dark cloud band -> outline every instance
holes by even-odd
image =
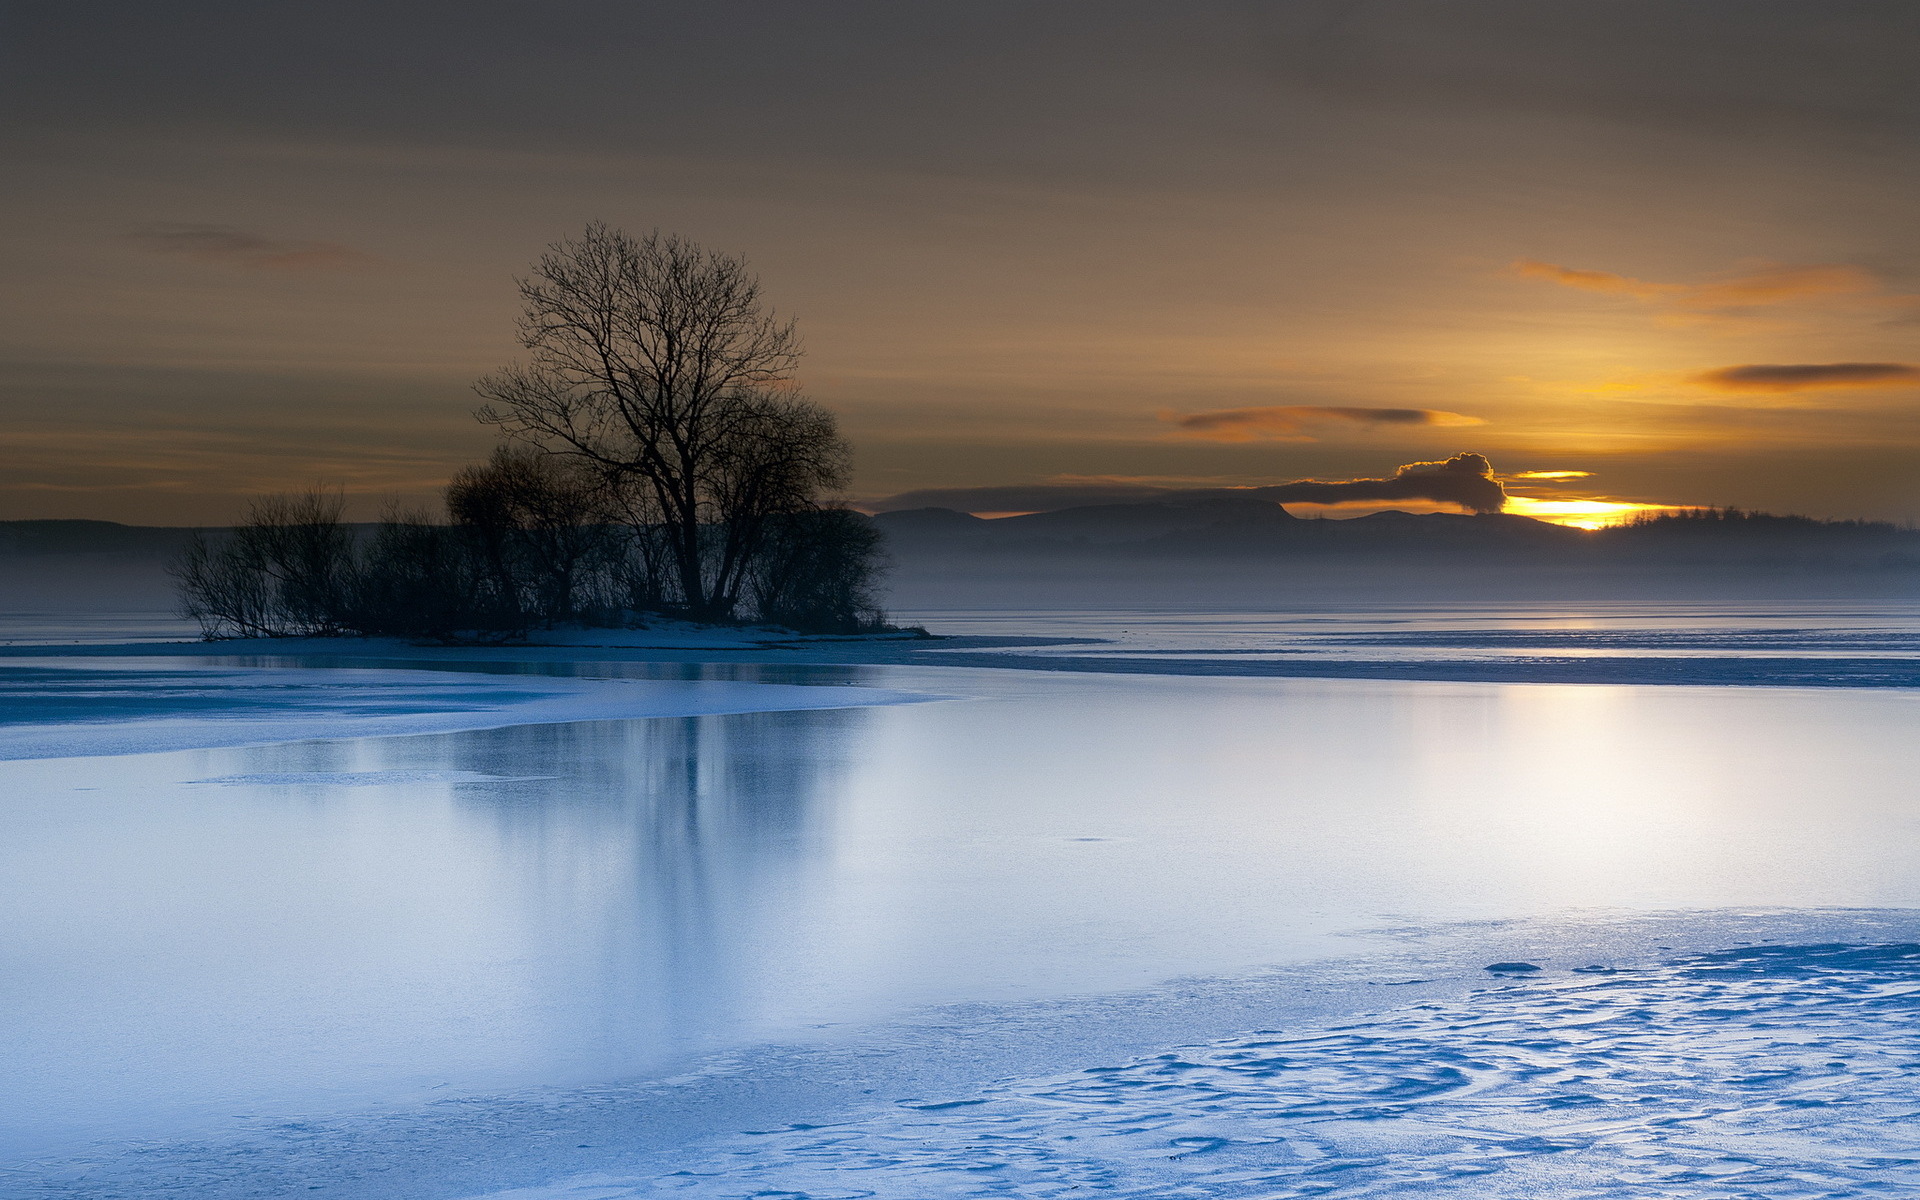
[[[1218,440],[1250,440],[1263,436],[1295,437],[1314,425],[1343,424],[1361,427],[1464,426],[1484,424],[1482,419],[1448,411],[1431,409],[1346,406],[1270,406],[1216,410],[1185,414],[1173,413],[1162,414],[1183,434]]]
[[[1699,375],[1696,381],[1721,390],[1778,392],[1838,387],[1878,387],[1920,384],[1920,366],[1891,362],[1843,362],[1826,364],[1752,364],[1727,367]]]
[[[1390,477],[1340,480],[1305,480],[1254,488],[1181,489],[1123,484],[1072,484],[916,490],[871,503],[874,512],[936,507],[972,512],[1034,512],[1104,504],[1166,502],[1223,497],[1256,498],[1281,503],[1339,504],[1419,501],[1454,504],[1476,513],[1499,512],[1508,499],[1484,455],[1464,452],[1442,461],[1405,464]]]

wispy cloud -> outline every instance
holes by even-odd
[[[1451,427],[1485,424],[1481,418],[1432,409],[1331,406],[1273,406],[1216,410],[1193,413],[1162,413],[1160,418],[1175,424],[1177,436],[1232,442],[1267,440],[1312,441],[1308,429],[1317,426],[1342,424],[1362,428],[1405,426]]]
[[[278,239],[221,225],[182,223],[155,223],[139,226],[128,235],[133,242],[151,252],[247,269],[288,272],[336,270],[367,264],[375,260],[370,255],[336,243],[321,241]]]
[[[1843,362],[1824,364],[1751,364],[1731,366],[1694,376],[1695,381],[1718,390],[1744,392],[1785,392],[1831,388],[1900,387],[1920,384],[1920,365],[1891,362]]]
[[[1649,281],[1605,271],[1575,268],[1531,259],[1516,260],[1508,270],[1517,277],[1540,280],[1572,289],[1628,298],[1662,310],[1674,318],[1703,320],[1748,314],[1756,310],[1803,303],[1836,302],[1898,308],[1920,305],[1920,297],[1891,292],[1874,273],[1852,264],[1769,264],[1744,272],[1701,283],[1670,283]]]
[[[1572,268],[1530,259],[1520,259],[1511,264],[1509,270],[1517,276],[1542,280],[1570,288],[1612,295],[1622,295],[1648,301],[1666,298],[1676,290],[1676,285],[1657,284],[1605,271]]]

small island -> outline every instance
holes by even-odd
[[[346,522],[341,496],[318,490],[264,498],[224,537],[194,536],[175,567],[184,609],[208,638],[361,635],[496,640],[563,625],[633,626],[657,616],[706,623],[767,623],[806,633],[890,633],[875,596],[880,537],[865,517],[833,499],[848,481],[849,450],[830,412],[802,396],[791,378],[802,352],[792,323],[775,318],[743,260],[658,231],[638,238],[599,223],[549,249],[518,287],[525,306],[519,333],[527,357],[476,384],[487,403],[476,415],[507,437],[488,461],[459,471],[446,488],[444,513],[394,512],[364,536]]]

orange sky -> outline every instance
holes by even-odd
[[[1917,14],[1906,4],[1616,3],[1605,7],[1419,3],[619,5],[569,2],[512,11],[342,3],[312,14],[195,1],[55,8],[11,18],[1,134],[12,166],[1,228],[0,518],[82,516],[149,522],[226,521],[250,494],[322,480],[342,484],[361,511],[426,494],[489,446],[467,384],[514,353],[512,279],[545,243],[592,219],[673,230],[749,257],[808,339],[807,390],[839,412],[859,454],[857,494],[1101,478],[1197,487],[1388,474],[1398,464],[1480,451],[1503,473],[1587,472],[1511,482],[1544,515],[1595,520],[1586,503],[1729,504],[1847,517],[1920,518],[1920,231],[1912,216],[1917,105],[1906,79]]]

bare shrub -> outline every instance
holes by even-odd
[[[204,636],[329,636],[347,632],[345,619],[355,571],[353,535],[342,519],[344,504],[339,494],[317,489],[302,494],[269,496],[253,503],[245,520],[217,545],[197,536],[171,570],[181,587],[183,613],[199,622]]]
[[[880,534],[867,517],[847,509],[827,508],[781,516],[768,522],[761,554],[757,555],[750,578],[751,596],[758,619],[806,632],[852,634],[888,628],[876,596],[881,568]]]

